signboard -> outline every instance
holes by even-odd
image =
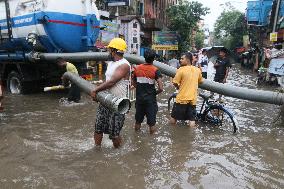
[[[108,5],[109,6],[129,6],[129,0],[105,0],[105,1]]]
[[[153,31],[152,36],[152,49],[157,50],[178,50],[178,37],[177,32],[171,31]]]
[[[118,37],[119,31],[119,25],[108,20],[101,20],[100,23],[100,27],[105,29],[101,30],[101,31],[97,41],[96,46],[99,48],[105,48],[113,38]]]
[[[274,33],[270,33],[270,41],[274,42],[277,41],[277,37],[278,33],[276,32],[272,32]]]

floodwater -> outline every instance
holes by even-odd
[[[157,121],[158,133],[152,136],[149,135],[147,126],[143,125],[141,133],[135,133],[133,127],[135,110],[133,105],[127,117],[125,125],[121,133],[124,140],[123,145],[120,149],[113,149],[111,141],[105,135],[101,149],[95,148],[93,140],[93,127],[95,119],[97,104],[88,97],[84,96],[81,104],[75,106],[64,104],[61,100],[67,93],[55,92],[21,96],[6,94],[4,101],[5,110],[0,115],[0,188],[18,189],[27,188],[68,188],[72,189],[97,188],[113,188],[120,189],[133,188],[137,189],[172,188],[206,188],[210,189],[221,188],[284,188],[284,127],[277,117],[281,107],[273,105],[252,102],[225,97],[226,105],[233,113],[238,123],[238,133],[221,132],[211,127],[205,127],[189,128],[183,125],[173,127],[168,124],[167,99],[173,90],[166,76],[164,79],[167,92],[159,97],[159,109]],[[250,71],[234,66],[229,78],[229,84],[251,88],[256,88],[255,82],[256,78]]]

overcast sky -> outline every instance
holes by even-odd
[[[242,12],[245,12],[247,1],[248,0],[194,0],[201,3],[206,7],[210,8],[210,14],[209,14],[204,17],[204,21],[209,27],[210,31],[213,31],[215,20],[219,17],[224,7],[221,6],[226,2],[231,2],[232,5]]]

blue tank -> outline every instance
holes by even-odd
[[[254,1],[248,1],[247,3],[247,7],[246,16],[248,24],[251,25],[266,26],[269,22],[269,15],[272,8],[273,0],[258,0]]]
[[[94,0],[12,0],[0,1],[0,51],[18,52],[21,51],[28,52],[32,50],[44,52],[84,52],[94,48],[100,29],[99,18],[99,14]],[[10,23],[6,21],[10,19]]]
[[[99,13],[95,4],[95,0],[2,0],[0,3],[0,80],[6,84],[6,88],[9,92],[17,94],[29,93],[35,91],[40,91],[46,86],[57,85],[61,83],[61,76],[63,71],[53,61],[39,60],[35,63],[28,58],[27,54],[33,54],[30,52],[61,53],[86,52],[94,48],[100,29]],[[83,77],[91,74],[88,69],[85,61],[74,62],[81,76]]]

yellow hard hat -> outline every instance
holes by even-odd
[[[112,39],[107,47],[109,48],[113,48],[119,50],[117,51],[125,52],[127,48],[127,44],[126,44],[125,40],[124,40],[120,38],[116,38]]]

